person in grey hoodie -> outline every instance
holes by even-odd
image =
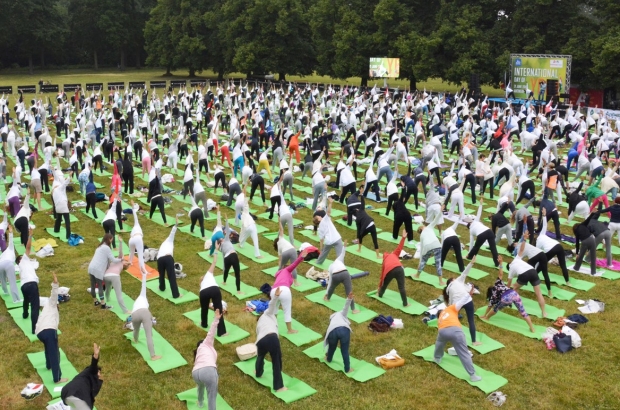
[[[328,349],[324,360],[331,363],[334,354],[339,342],[343,360],[345,373],[351,373],[355,370],[350,367],[349,347],[350,341],[350,335],[352,331],[350,326],[350,322],[347,316],[349,309],[354,297],[352,292],[348,294],[343,310],[333,313],[330,317],[330,322],[327,329],[323,347]]]

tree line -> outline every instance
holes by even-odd
[[[273,73],[283,80],[288,75],[306,75],[314,73],[340,78],[361,77],[364,83],[368,78],[369,57],[400,57],[400,77],[409,79],[412,86],[430,77],[439,77],[454,84],[467,81],[472,73],[479,74],[481,84],[497,84],[504,79],[510,53],[547,54],[569,54],[573,56],[572,81],[586,88],[617,87],[620,83],[617,65],[620,55],[620,3],[616,0],[363,0],[19,0],[0,0],[0,66],[6,68],[16,66],[44,67],[50,65],[139,67],[144,64],[161,67],[167,70],[188,69],[190,77],[210,68],[222,79],[228,73],[239,72],[251,75]]]

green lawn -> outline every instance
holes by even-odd
[[[316,342],[297,347],[281,336],[284,372],[305,382],[317,390],[315,395],[287,406],[233,366],[237,359],[235,347],[255,340],[256,317],[242,311],[245,303],[223,292],[230,311],[225,319],[251,333],[250,337],[233,344],[222,345],[217,342],[220,394],[234,409],[367,409],[442,409],[493,408],[481,391],[453,377],[438,367],[411,354],[435,343],[436,330],[423,324],[420,316],[407,315],[365,295],[377,287],[380,265],[348,253],[346,265],[372,272],[369,276],[353,281],[357,303],[376,312],[404,319],[404,329],[376,335],[367,330],[367,323],[352,324],[351,356],[369,362],[395,348],[406,361],[405,367],[387,371],[384,375],[363,384],[354,381],[301,353]],[[157,321],[156,330],[191,364],[155,375],[124,335],[122,323],[115,314],[94,308],[86,289],[89,285],[87,267],[103,230],[96,222],[76,211],[79,222],[72,225],[73,231],[85,237],[85,244],[75,248],[60,244],[54,257],[41,259],[39,271],[41,296],[48,294],[52,271],[57,273],[61,286],[71,287],[71,301],[60,306],[60,346],[78,371],[88,365],[93,342],[100,343],[104,383],[96,403],[98,409],[182,409],[186,407],[174,395],[194,386],[191,374],[194,347],[206,334],[182,314],[199,308],[199,301],[175,305],[148,291],[150,308]],[[507,409],[537,408],[617,408],[620,395],[618,384],[620,356],[615,343],[620,312],[617,306],[619,283],[572,273],[597,284],[591,291],[577,293],[576,299],[599,298],[607,303],[605,313],[590,316],[591,322],[577,330],[583,338],[583,347],[564,355],[546,349],[543,343],[476,320],[478,329],[507,347],[484,355],[474,354],[474,364],[507,378],[508,384],[500,389],[508,396]],[[8,314],[4,304],[0,304],[0,328],[3,334],[0,345],[0,409],[41,409],[51,399],[47,392],[33,402],[26,402],[19,393],[26,383],[40,380],[25,354],[42,350],[41,342],[30,343]],[[38,73],[34,79],[23,75],[3,75],[0,84],[34,83],[40,77],[53,82],[156,80],[161,72],[141,70],[123,73]],[[209,265],[196,254],[203,249],[203,241],[178,231],[175,244],[175,259],[183,264],[188,277],[179,281],[181,287],[198,294],[200,278]],[[312,290],[302,293],[293,290],[293,317],[309,329],[324,334],[332,311],[305,298]],[[250,268],[241,272],[242,282],[255,287],[272,282],[274,278],[260,271],[274,265],[262,265],[242,256],[240,261]],[[407,279],[407,295],[425,305],[441,293],[434,287]],[[146,245],[157,248],[170,231],[141,217]],[[48,214],[40,212],[34,215],[35,239],[47,236],[42,229],[53,225]],[[123,272],[123,291],[133,299],[140,293],[140,282]],[[491,274],[477,282],[483,294],[496,278],[493,269],[477,266]],[[568,314],[577,313],[576,302],[551,300],[552,305],[566,310]],[[377,226],[388,232],[392,229],[389,219],[373,214]],[[273,253],[272,242],[259,235],[261,251]],[[355,231],[336,225],[345,240],[353,240]],[[309,225],[312,213],[305,209],[295,216]],[[167,215],[182,211],[183,203],[175,200]],[[380,240],[380,251],[391,251],[396,246]],[[277,223],[261,219],[262,225],[275,232]],[[484,296],[474,296],[476,307],[485,306]],[[457,230],[464,242],[468,237],[467,229],[461,226]],[[548,326],[552,323],[533,316],[534,324]],[[406,267],[417,268],[418,260],[403,262]],[[97,176],[96,180],[109,188],[109,180]],[[81,199],[78,193],[71,193],[70,200]],[[550,266],[552,273],[560,274],[558,266]],[[299,270],[302,274],[310,267],[304,263]],[[534,298],[531,292],[522,292],[523,297]],[[433,273],[435,268],[430,264],[425,271]],[[296,189],[295,194],[302,199],[306,196]],[[343,296],[343,287],[338,287],[336,294]],[[563,232],[569,234],[571,227],[563,226]],[[206,228],[211,229],[215,223],[207,221]],[[171,186],[180,189],[178,181]],[[487,207],[495,203],[487,199]],[[114,295],[110,304],[116,305]],[[144,185],[137,178],[136,185]]]

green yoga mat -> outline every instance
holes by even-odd
[[[378,296],[378,291],[376,290],[367,293],[368,296],[381,302],[395,309],[397,309],[405,313],[413,315],[419,315],[424,313],[427,309],[427,307],[417,302],[411,298],[407,297],[407,300],[410,306],[407,307],[403,306],[401,297],[399,292],[388,289],[387,288],[382,298]]]
[[[466,337],[468,346],[476,351],[481,354],[485,354],[505,347],[503,344],[491,338],[482,332],[476,331],[476,337],[477,341],[483,343],[480,345],[473,345],[468,327],[462,325],[462,330]],[[437,319],[426,322],[428,326],[433,328],[437,328]]]
[[[564,301],[569,301],[573,299],[576,295],[576,293],[551,285],[551,289],[553,296],[553,298]],[[534,288],[529,284],[520,288],[530,292],[534,292]],[[546,287],[543,282],[541,277],[541,291],[546,296]]]
[[[549,277],[551,282],[572,288],[577,290],[586,291],[592,289],[595,285],[595,283],[583,280],[577,279],[573,277],[570,278],[570,285],[566,285],[563,276],[551,273],[549,273]]]
[[[110,300],[106,300],[106,304],[112,305],[112,309],[109,310],[118,316],[122,321],[126,321],[127,317],[131,315],[131,312],[133,308],[134,300],[123,292],[122,294],[123,300],[125,305],[129,311],[129,313],[124,313],[119,305],[118,301],[116,298],[116,294],[113,290],[110,294],[111,296]]]
[[[446,353],[438,366],[452,375],[467,382],[471,385],[480,389],[486,394],[489,394],[505,385],[508,381],[504,378],[492,372],[485,370],[474,364],[475,373],[483,379],[477,382],[471,382],[469,374],[466,371],[457,356],[451,356]],[[412,354],[415,356],[420,357],[426,361],[430,362],[434,362],[434,352],[435,346],[432,345],[428,347]]]
[[[497,269],[494,262],[492,257],[490,257],[486,256],[479,253],[476,256],[476,264],[481,265],[485,267],[493,269]],[[486,251],[490,253],[487,246],[483,246],[479,249]],[[469,263],[467,262],[463,261],[465,262],[463,263]]]
[[[311,241],[311,243],[319,244],[320,240],[318,233],[316,233],[312,230],[309,230],[303,229],[295,232],[305,237]]]
[[[377,264],[382,264],[383,260],[382,256],[383,255],[379,254],[379,258],[376,257],[376,252],[364,246],[361,247],[361,252],[358,252],[358,244],[353,244],[355,245],[350,245],[346,247],[347,254],[356,256],[360,257]]]
[[[237,342],[247,337],[251,334],[236,325],[232,323],[227,320],[225,320],[226,329],[227,335],[220,337],[216,336],[215,339],[219,341],[223,345]],[[198,327],[208,333],[209,328],[203,328],[200,326],[201,316],[201,309],[198,309],[182,314],[189,319]],[[212,319],[214,315],[213,312],[209,312]]]
[[[340,218],[335,218],[334,217],[333,222],[346,228],[355,231],[357,231],[357,227],[355,221],[353,221],[349,227],[348,222]],[[383,231],[382,230],[382,229],[377,226],[376,229],[378,233]],[[372,240],[371,238],[367,236],[367,240]]]
[[[392,234],[388,232],[381,232],[377,234],[377,238],[390,243],[394,245],[393,248],[389,248],[386,250],[387,252],[395,250],[399,244],[401,239],[400,235],[397,239],[393,239]],[[405,240],[404,244],[404,248],[410,249],[415,251],[418,242],[413,241],[409,242],[410,241]]]
[[[207,406],[207,399],[208,395],[206,389],[205,390],[203,407],[199,407],[197,403],[198,397],[197,388],[193,388],[177,394],[176,397],[181,401],[186,402],[187,410],[206,410]],[[223,399],[219,393],[218,393],[216,401],[216,408],[219,410],[233,410],[233,408]]]
[[[278,224],[278,217],[277,212],[274,212],[273,218],[270,220],[269,217],[269,212],[265,212],[256,216],[264,220],[269,220],[273,222]],[[303,221],[299,219],[293,218],[293,225],[296,225],[303,224]],[[284,232],[288,232],[288,228],[286,227]]]
[[[79,219],[75,216],[72,214],[70,214],[70,221],[72,224],[75,223],[79,222]],[[55,219],[52,214],[48,216],[53,220]],[[63,221],[64,223],[64,218]]]
[[[29,340],[31,342],[38,341],[38,337],[34,334],[32,334],[32,327],[30,315],[26,320],[22,317],[23,309],[12,309],[7,312],[13,319],[16,325],[19,327]],[[62,334],[60,330],[58,330],[58,334]],[[29,311],[30,314],[32,313]]]
[[[4,294],[4,292],[0,291],[0,296],[4,302],[7,309],[8,310],[15,309],[23,306],[23,302],[13,302],[12,297],[10,294]],[[17,288],[20,289],[20,284],[18,280],[17,283]],[[9,290],[8,287],[7,285],[7,290]]]
[[[239,300],[247,299],[262,294],[260,290],[254,287],[248,285],[243,282],[240,283],[240,287],[242,294],[238,294],[236,289],[235,278],[234,274],[229,274],[228,280],[225,286],[223,283],[223,275],[215,276],[214,278],[220,289],[224,290],[229,293],[235,297]]]
[[[332,295],[329,301],[325,301],[323,298],[327,292],[322,290],[320,291],[306,296],[306,298],[311,301],[327,307],[334,311],[341,311],[343,308],[345,303],[345,299],[335,294]],[[362,323],[370,320],[377,316],[377,313],[361,306],[356,302],[354,307],[361,312],[354,314],[351,308],[348,313],[348,318],[355,323]]]
[[[312,195],[313,193],[312,187],[310,186],[303,185],[299,184],[293,186],[294,189],[304,193],[307,194]]]
[[[97,209],[97,216],[96,220],[92,214],[92,210],[90,210],[87,213],[85,208],[81,208],[80,210],[81,214],[82,214],[99,223],[102,223],[106,213],[99,209]]]
[[[29,360],[41,378],[43,384],[44,384],[50,395],[54,399],[60,397],[62,387],[67,384],[55,384],[53,381],[53,376],[51,370],[46,369],[45,351],[35,353],[28,353],[27,356]],[[59,348],[60,356],[60,366],[62,378],[66,378],[69,380],[73,379],[78,373],[73,366],[68,360],[63,350]]]
[[[467,277],[474,280],[478,280],[490,275],[489,273],[476,268],[473,265],[469,272]],[[444,261],[443,270],[451,272],[457,275],[461,275],[461,271],[457,263],[446,260]]]
[[[102,171],[93,169],[93,171],[92,171],[94,176],[107,177],[111,177],[112,175],[112,173],[111,173],[106,170]],[[148,179],[148,176],[147,177]]]
[[[193,301],[199,299],[197,295],[182,288],[178,286],[179,293],[183,295],[183,296],[175,299],[173,298],[168,284],[165,291],[159,291],[159,280],[152,280],[147,282],[147,288],[154,292],[154,293],[176,305]]]
[[[250,237],[245,243],[243,247],[240,246],[240,244],[235,244],[234,246],[237,253],[244,256],[258,264],[263,264],[272,263],[279,259],[265,251],[263,251],[259,254],[263,257],[259,258],[255,257],[253,242]]]
[[[241,225],[237,226],[235,222],[235,218],[229,218],[228,221],[229,224],[233,229],[238,230],[239,234],[241,231]],[[261,234],[270,231],[270,229],[258,224],[256,224],[257,234]],[[251,241],[251,238],[248,238],[248,241]]]
[[[188,205],[192,205],[191,194],[187,194],[184,200],[183,195],[172,195],[172,197],[176,200],[180,202]]]
[[[521,295],[521,299],[526,312],[530,315],[542,318],[542,312],[538,303],[536,300],[525,298]],[[545,308],[547,315],[547,319],[551,320],[555,320],[559,317],[565,315],[565,310],[557,308],[546,303]],[[514,305],[510,306],[515,309]]]
[[[149,213],[146,213],[144,218],[142,218],[142,221],[147,220],[149,220],[161,226],[165,227],[166,223],[165,223],[161,214],[157,208],[153,214],[152,218],[149,218]],[[166,221],[170,228],[174,225],[175,221],[175,217],[174,213],[170,213],[172,214],[166,214]],[[184,223],[180,220],[179,221],[179,225],[180,224]]]
[[[298,272],[297,281],[299,284],[299,286],[291,286],[291,288],[300,292],[303,292],[321,287],[321,284],[318,282],[307,278],[303,276],[300,267],[298,266]],[[261,271],[273,277],[274,277],[278,270],[278,266],[273,267]]]
[[[283,310],[279,310],[277,315],[278,325],[280,336],[285,338],[298,347],[311,342],[322,338],[322,335],[305,326],[293,318],[291,320],[291,325],[293,329],[298,331],[298,333],[288,334]]]
[[[41,198],[41,208],[43,208],[38,210],[40,211],[47,211],[52,210],[53,206],[44,198]],[[35,199],[31,199],[31,201],[30,203],[36,207],[38,207],[38,205]]]
[[[54,232],[54,228],[45,228],[45,231],[50,235],[57,239],[61,240],[63,242],[67,243],[68,241],[66,238],[66,234],[64,226],[60,226],[62,227],[58,233]]]
[[[372,364],[355,358],[350,355],[350,366],[353,370],[352,372],[344,374],[348,377],[359,382],[364,382],[378,377],[384,374],[385,370]],[[337,348],[331,362],[327,362],[325,359],[326,351],[324,348],[323,341],[303,351],[304,354],[314,359],[318,359],[321,363],[325,363],[331,369],[344,372],[344,365],[340,348]]]
[[[315,259],[308,262],[308,263],[318,269],[323,271],[327,271],[329,267],[333,262],[333,260],[327,259],[323,260],[323,264],[319,264],[317,263],[317,259]],[[362,272],[364,272],[362,270],[349,266],[347,266],[347,268],[348,272],[352,275]]]
[[[446,285],[439,285],[439,277],[436,275],[430,274],[423,271],[420,274],[419,278],[414,278],[417,273],[417,269],[409,268],[404,268],[406,278],[409,277],[415,281],[425,283],[434,287],[438,289],[443,289]]]
[[[210,250],[206,250],[204,251],[198,252],[198,255],[203,259],[210,263],[212,263],[212,256],[209,255]],[[216,266],[218,269],[223,270],[224,268],[224,263],[223,259],[220,254],[217,259]],[[241,262],[239,263],[240,267],[241,272],[242,271],[248,269],[248,268],[249,267]],[[232,272],[232,267],[231,270]]]
[[[283,382],[287,390],[280,392],[276,392],[272,389],[273,383],[272,365],[270,361],[265,360],[264,365],[264,374],[258,379],[254,373],[256,358],[253,358],[246,361],[237,362],[234,365],[244,373],[255,380],[261,385],[270,389],[271,393],[276,397],[282,400],[286,403],[290,403],[310,396],[316,393],[317,391],[302,381],[291,377],[283,373],[282,374]]]
[[[197,223],[194,227],[194,231],[192,234],[191,229],[191,224],[189,224],[182,226],[178,228],[179,231],[185,233],[194,237],[202,240],[200,225]],[[205,232],[205,238],[210,238],[212,234],[212,232],[206,229],[205,228],[204,234]]]
[[[263,236],[273,243],[274,240],[279,236],[279,232],[267,232],[269,233],[264,233]],[[295,239],[293,244],[298,250],[300,246],[301,246],[302,242],[296,239]],[[286,239],[290,241],[287,234],[284,235],[285,239]]]
[[[520,317],[516,317],[505,313],[499,310],[491,319],[487,321],[483,320],[484,322],[500,328],[518,333],[533,339],[542,340],[542,335],[545,331],[547,327],[533,324],[535,331],[534,333],[531,332],[528,325],[524,319]],[[487,307],[483,306],[476,310],[475,314],[480,317],[481,317],[485,314]]]
[[[147,200],[147,197],[142,197],[137,200],[140,202],[144,205],[148,207],[149,210],[151,205]],[[170,208],[170,204],[169,203],[165,203],[164,206],[165,209],[169,209]],[[157,206],[156,211],[157,213],[159,208]]]
[[[610,270],[603,268],[603,273],[601,277],[611,280],[615,280],[620,279],[620,273],[615,271]],[[620,256],[620,251],[617,252],[619,253],[613,253],[615,254],[619,254]]]
[[[152,337],[156,355],[162,356],[162,358],[156,361],[152,361],[147,345],[146,337],[143,329],[140,330],[138,343],[133,343],[133,331],[125,334],[124,337],[131,341],[132,346],[136,349],[154,372],[155,373],[159,373],[183,366],[187,364],[187,362],[179,352],[154,329],[152,331]]]

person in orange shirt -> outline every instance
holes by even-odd
[[[301,135],[301,131],[300,131],[296,134],[295,134],[289,138],[287,147],[289,152],[289,155],[292,159],[293,151],[295,154],[297,163],[300,163],[299,137]],[[291,159],[291,170],[293,166],[293,165],[292,161]]]
[[[407,237],[407,231],[403,229],[400,242],[396,249],[392,252],[383,254],[383,258],[382,269],[379,283],[378,292],[379,299],[383,296],[387,287],[392,280],[396,280],[403,304],[404,308],[409,306],[405,289],[405,273],[399,257],[404,245],[405,240]]]
[[[443,291],[444,301],[447,307],[438,313],[438,334],[435,345],[434,360],[437,364],[440,364],[444,354],[445,345],[449,342],[452,344],[461,362],[470,377],[470,381],[475,382],[482,380],[480,376],[476,374],[470,352],[467,346],[467,341],[457,314],[463,306],[472,300],[471,295],[474,288],[469,293],[463,296],[458,300],[451,304],[446,290]]]

